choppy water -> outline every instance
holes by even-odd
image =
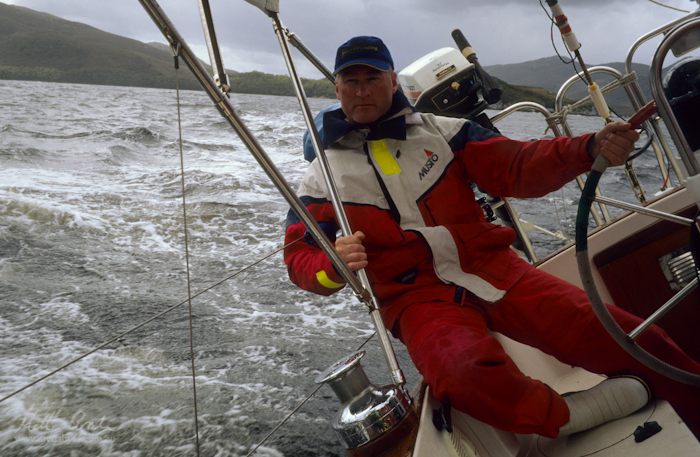
[[[179,149],[175,93],[171,90],[0,81],[0,398],[187,298]],[[373,329],[363,308],[347,291],[328,299],[308,294],[290,285],[280,253],[193,300],[194,336],[201,455],[212,456],[243,456],[314,389],[315,375],[357,348]],[[0,456],[195,456],[193,408],[187,306],[181,306],[165,316],[0,404]],[[227,277],[280,247],[287,207],[246,149],[201,92],[185,91],[181,96],[191,281],[193,294]],[[300,151],[303,122],[295,98],[233,95],[234,103],[243,119],[290,183],[298,183],[306,164]],[[338,456],[343,454],[327,421],[336,409],[336,398],[324,387],[255,455],[264,456]],[[578,192],[569,187],[542,200],[517,203],[525,219],[553,230],[571,234]],[[538,114],[515,114],[499,126],[505,134],[524,139],[542,135],[544,126]],[[389,381],[376,341],[370,342],[365,362],[370,378],[379,385]],[[398,344],[399,359],[411,383],[417,375]],[[561,243],[538,234],[538,251],[542,253]],[[623,179],[618,172],[603,177],[614,187]],[[586,131],[599,127],[597,119],[583,119]],[[329,100],[310,100],[314,110],[325,106]],[[649,167],[640,166],[641,175],[650,174]]]

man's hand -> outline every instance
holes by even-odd
[[[335,246],[336,249],[341,258],[347,263],[349,268],[354,271],[364,268],[368,265],[367,256],[362,242],[365,237],[364,232],[358,231],[349,236],[342,236],[336,239]]]
[[[614,122],[606,125],[594,135],[594,142],[591,153],[594,158],[601,154],[606,158],[611,165],[615,166],[624,164],[627,158],[634,148],[635,141],[639,138],[639,134],[635,131],[629,123],[618,122]]]

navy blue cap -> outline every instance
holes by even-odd
[[[366,65],[384,71],[392,70],[394,65],[391,55],[388,49],[381,39],[371,36],[358,36],[352,38],[340,46],[337,51],[336,56],[334,74],[336,74],[348,67],[355,65]]]

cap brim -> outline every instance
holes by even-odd
[[[387,62],[379,60],[373,59],[356,59],[347,62],[335,70],[333,74],[336,75],[340,72],[349,67],[352,66],[362,65],[371,67],[381,71],[388,71],[394,68]]]

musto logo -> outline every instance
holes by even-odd
[[[423,180],[427,175],[433,167],[438,160],[438,155],[433,152],[428,150],[423,150],[428,158],[428,159],[423,166],[419,172],[419,180]]]

